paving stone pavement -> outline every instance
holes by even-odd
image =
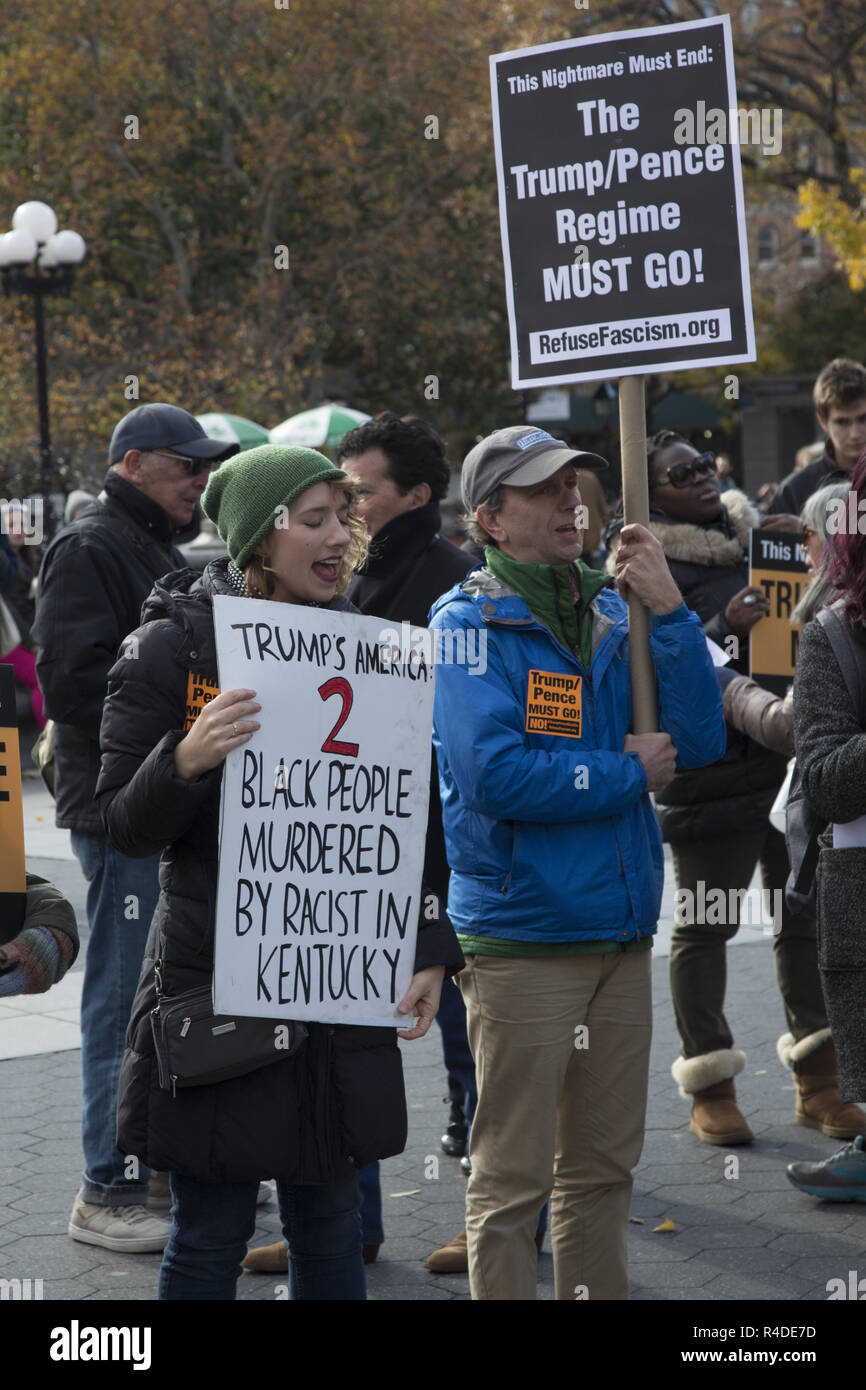
[[[774,977],[771,941],[760,939],[729,954],[728,1015],[737,1043],[748,1052],[748,1067],[737,1083],[741,1107],[756,1135],[755,1145],[728,1151],[703,1145],[688,1132],[688,1105],[678,1095],[669,1070],[678,1048],[667,984],[667,959],[654,959],[655,1022],[646,1141],[636,1177],[629,1236],[632,1299],[647,1301],[754,1301],[827,1300],[827,1280],[866,1270],[866,1205],[822,1204],[792,1189],[784,1172],[788,1161],[827,1157],[838,1144],[793,1123],[794,1085],[776,1058],[775,1039],[786,1029]],[[0,1279],[42,1278],[46,1300],[154,1300],[159,1255],[120,1255],[71,1241],[65,1232],[80,1170],[80,1052],[71,1051],[0,1061]],[[447,1113],[439,1031],[435,1027],[424,1041],[402,1044],[411,1128],[406,1152],[381,1164],[385,1239],[378,1261],[367,1269],[370,1301],[467,1301],[467,1275],[435,1276],[424,1269],[424,1257],[462,1228],[465,1182],[457,1160],[446,1157],[438,1145]],[[73,902],[83,926],[83,881],[74,862],[39,860],[32,867],[58,882]],[[240,1301],[269,1301],[281,1296],[281,1277],[245,1274],[238,1284]],[[275,1204],[260,1209],[255,1244],[275,1240],[279,1233]],[[553,1274],[549,1240],[539,1260],[539,1300],[553,1300]],[[664,1219],[675,1223],[673,1235],[653,1232]]]

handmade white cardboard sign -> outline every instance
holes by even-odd
[[[322,1022],[412,1026],[396,1011],[413,974],[428,807],[434,670],[422,643],[389,646],[388,627],[382,619],[262,600],[216,596],[214,614],[221,691],[252,688],[261,706],[260,731],[226,759],[223,782],[216,929],[214,1005],[216,1013]]]

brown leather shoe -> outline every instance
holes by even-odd
[[[284,1240],[279,1240],[273,1244],[249,1250],[242,1262],[242,1266],[248,1270],[260,1273],[285,1273],[288,1269],[288,1250]]]
[[[445,1273],[468,1272],[468,1262],[467,1234],[464,1227],[446,1246],[432,1252],[425,1261],[425,1267],[434,1272]]]
[[[814,1050],[793,1063],[796,1093],[795,1119],[798,1124],[817,1130],[834,1139],[851,1140],[866,1131],[866,1115],[856,1104],[843,1102],[838,1091],[836,1054],[832,1039],[828,1039]]]
[[[715,1145],[726,1146],[752,1143],[754,1136],[737,1106],[734,1082],[730,1079],[693,1093],[693,1099],[690,1129],[704,1142]]]

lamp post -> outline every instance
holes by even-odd
[[[42,497],[44,521],[49,536],[53,528],[50,506],[52,467],[49,419],[43,301],[45,294],[69,291],[73,280],[76,266],[82,261],[86,250],[84,239],[74,230],[58,230],[57,217],[48,205],[39,201],[29,201],[19,205],[12,216],[13,229],[0,237],[0,273],[5,294],[24,293],[33,296],[36,345],[37,394],[40,440],[40,489]]]

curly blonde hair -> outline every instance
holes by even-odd
[[[339,564],[335,595],[341,595],[345,593],[355,572],[362,567],[367,557],[370,539],[366,524],[353,508],[357,498],[357,486],[350,478],[335,480],[329,483],[333,490],[343,493],[349,499],[350,509],[346,525],[350,535],[350,543]],[[272,598],[275,583],[273,574],[266,566],[268,555],[261,550],[273,533],[273,527],[259,544],[244,569],[245,582],[244,597]]]

